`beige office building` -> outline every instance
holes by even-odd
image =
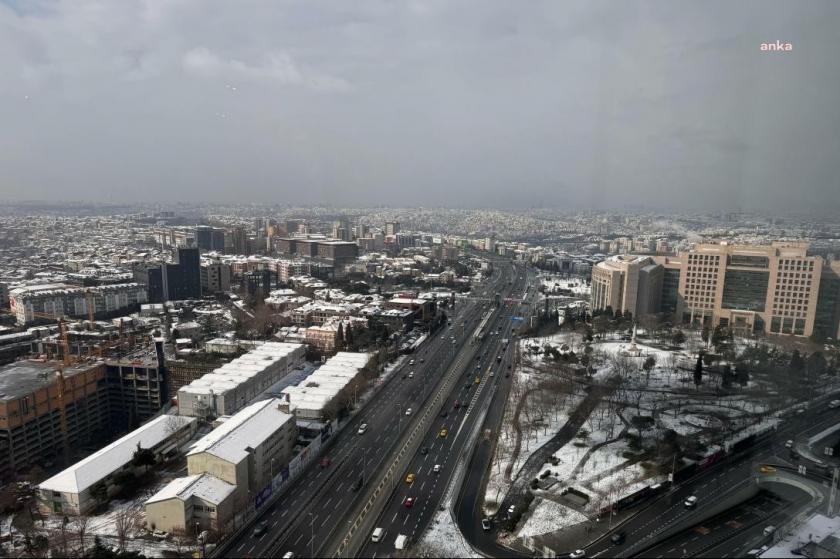
[[[808,254],[808,243],[778,242],[768,245],[738,245],[722,242],[701,244],[674,257],[618,256],[595,265],[592,276],[592,309],[603,309],[609,306],[616,310],[630,310],[637,316],[654,309],[684,324],[728,327],[740,334],[755,332],[836,338],[840,332],[840,262],[825,262],[822,257]],[[661,280],[655,269],[661,268]]]

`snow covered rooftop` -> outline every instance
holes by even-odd
[[[185,501],[194,496],[207,502],[218,505],[236,490],[235,486],[206,473],[202,473],[181,478],[176,478],[147,500],[145,504],[158,502],[174,498],[178,498]]]
[[[232,463],[238,463],[247,457],[246,447],[256,448],[270,437],[288,421],[293,421],[293,416],[281,411],[277,406],[282,402],[278,399],[270,399],[254,403],[244,408],[194,444],[187,456],[205,452]]]
[[[126,465],[131,461],[139,443],[142,448],[153,448],[171,437],[174,425],[179,429],[195,421],[194,417],[163,415],[150,421],[142,426],[71,466],[40,484],[41,489],[70,493],[79,493]]]

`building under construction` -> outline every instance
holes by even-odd
[[[108,439],[109,401],[105,363],[94,363],[65,367],[61,363],[30,360],[17,362],[0,367],[0,480],[5,483],[36,465],[48,468],[69,458],[73,452]]]

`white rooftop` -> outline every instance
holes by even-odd
[[[174,479],[144,503],[147,504],[177,498],[185,501],[194,496],[210,503],[218,505],[226,498],[236,490],[235,486],[206,473],[203,473]]]
[[[79,493],[126,465],[131,461],[138,444],[143,448],[153,448],[168,438],[172,431],[171,422],[176,422],[178,429],[197,420],[193,417],[166,415],[162,415],[150,421],[142,426],[41,483],[39,488],[60,492]]]
[[[252,404],[244,408],[194,444],[188,455],[206,452],[232,463],[238,463],[247,457],[246,447],[256,448],[275,433],[278,429],[288,421],[293,421],[293,416],[278,410],[280,399],[269,399]]]

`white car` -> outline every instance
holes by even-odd
[[[684,506],[687,508],[692,508],[696,505],[698,500],[697,496],[692,495],[687,498],[684,502]]]
[[[362,423],[359,427],[358,431],[356,432],[360,435],[365,433],[367,428],[367,424],[366,423]]]
[[[586,554],[585,550],[582,549],[578,549],[570,553],[569,557],[573,559],[578,559],[583,558],[587,555]]]
[[[414,372],[412,371],[410,371],[408,375],[408,378],[413,378],[414,376]]]
[[[791,449],[794,445],[794,441],[792,440],[787,440],[785,443],[785,448]]]
[[[441,465],[439,464],[435,464],[433,468],[433,472],[435,473],[439,473],[441,470]]]
[[[405,412],[405,415],[411,415],[412,411],[412,408],[407,408]]]

